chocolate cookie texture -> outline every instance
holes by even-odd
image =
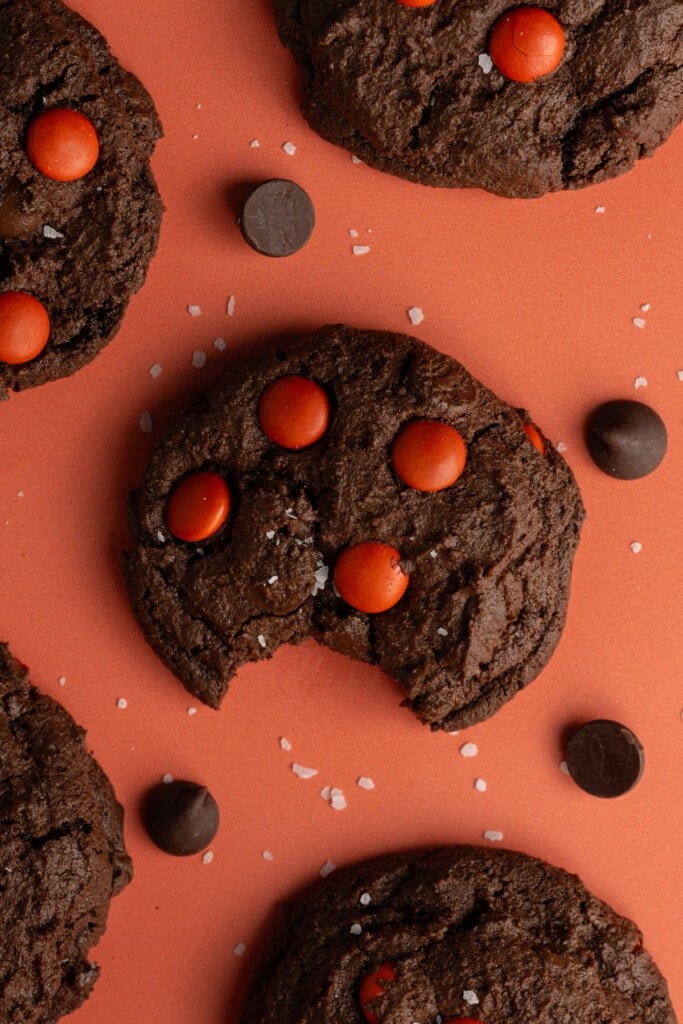
[[[453,360],[412,337],[336,326],[320,329],[294,348],[272,352],[232,367],[198,406],[184,411],[153,452],[143,487],[133,497],[133,516],[138,533],[135,549],[125,555],[125,574],[134,609],[153,648],[190,691],[211,707],[218,707],[236,670],[245,663],[269,657],[281,643],[298,643],[310,636],[336,651],[378,665],[401,684],[412,712],[434,728],[459,728],[488,717],[539,673],[557,644],[564,624],[572,561],[584,512],[570,468],[549,444],[541,451],[528,439],[521,414],[500,401]],[[424,419],[442,421],[459,433],[467,448],[463,470],[454,484],[432,493],[415,490],[399,477],[392,466],[392,444],[407,422]],[[277,403],[262,402],[276,380],[287,395],[293,381],[301,402],[292,404],[291,433],[308,446],[287,448],[268,437],[258,417],[266,408],[268,433],[279,423]],[[191,533],[173,498],[197,478],[205,499],[194,506],[192,526],[224,523]],[[385,587],[377,600],[352,607],[339,594]],[[374,569],[356,575],[355,561],[368,548]],[[231,495],[228,515],[224,489],[208,485],[226,481]],[[331,585],[343,562],[345,587]],[[316,432],[306,435],[306,416],[312,411]],[[188,544],[175,533],[202,539]],[[320,408],[320,392],[329,400]]]
[[[118,328],[131,295],[141,287],[157,244],[162,206],[148,162],[162,129],[151,99],[135,76],[123,70],[96,29],[57,0],[0,0],[0,288],[0,292],[25,292],[41,301],[49,316],[50,330],[47,344],[34,358],[31,350],[27,359],[0,361],[0,398],[7,397],[8,389],[20,390],[71,374],[93,358]],[[95,130],[100,146],[93,169],[74,180],[53,180],[29,159],[38,114],[65,109],[87,118]]]
[[[526,197],[598,183],[628,171],[640,157],[652,155],[683,117],[683,14],[679,0],[639,0],[625,6],[621,0],[558,0],[544,5],[564,29],[566,45],[558,68],[533,82],[511,81],[492,65],[487,51],[491,30],[505,12],[517,6],[506,0],[487,0],[483,3],[440,0],[419,10],[391,0],[273,0],[279,34],[304,70],[304,116],[321,136],[352,151],[371,166],[423,184],[450,187],[478,187],[508,197]]]
[[[639,928],[589,893],[577,877],[536,859],[509,851],[454,847],[414,855],[395,855],[336,873],[287,908],[285,922],[259,970],[241,1017],[241,1024],[324,1024],[332,1020],[344,1024],[403,1024],[415,1021],[473,1021],[483,1024],[546,1024],[550,1021],[577,1024],[676,1024],[665,981],[643,946]]]
[[[99,974],[99,966],[88,961],[88,954],[104,931],[111,896],[121,891],[132,877],[132,865],[123,845],[122,812],[107,777],[85,747],[84,734],[63,707],[31,686],[26,669],[12,658],[5,644],[0,644],[0,819],[3,823],[0,853],[0,1019],[7,1024],[52,1024],[86,1000]]]

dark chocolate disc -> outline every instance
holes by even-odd
[[[287,256],[296,252],[306,244],[313,230],[315,219],[313,204],[307,193],[296,183],[283,179],[271,179],[254,189],[245,202],[241,213],[240,224],[245,240],[259,253],[273,257]]]
[[[612,720],[595,720],[586,724],[573,733],[567,744],[566,761],[570,775],[579,787],[591,795],[603,798],[611,798],[624,794],[634,787],[641,777],[644,766],[644,750],[638,739],[626,726]]]
[[[667,434],[665,426],[659,415],[645,404],[631,400],[614,400],[599,406],[590,416],[586,425],[586,440],[591,456],[598,467],[604,472],[616,478],[630,480],[642,477],[652,472],[661,463],[667,448]]]
[[[216,834],[219,822],[219,809],[214,799],[206,787],[185,780],[178,780],[168,783],[161,783],[154,787],[148,795],[144,810],[144,825],[152,841],[165,852],[177,856],[185,856],[197,853],[206,848]]]

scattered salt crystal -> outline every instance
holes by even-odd
[[[200,316],[202,311],[200,307],[196,305],[188,305],[187,310],[190,316],[195,317]]]
[[[368,892],[364,892],[360,895],[359,900],[360,904],[364,906],[368,906],[371,902],[371,897]]]
[[[432,548],[429,552],[431,558],[435,559],[439,556],[437,556],[437,551],[433,549]]]
[[[317,568],[314,574],[314,585],[312,595],[315,596],[320,591],[324,590],[327,581],[329,576],[329,567],[323,564]]]
[[[460,749],[460,754],[464,757],[468,758],[477,756],[478,752],[478,748],[476,744],[472,742],[469,742],[462,745]]]
[[[352,245],[352,251],[354,256],[364,255],[370,252],[370,247],[366,245]]]
[[[362,927],[359,923],[354,923],[350,928],[350,933],[354,935],[360,935],[362,932]]]
[[[351,162],[354,164],[361,164],[362,160],[354,154],[352,154],[351,157]]]
[[[463,993],[463,999],[470,1005],[475,1005],[479,1003],[479,998],[473,990],[464,990]]]
[[[262,859],[271,863],[274,859],[274,855],[268,850],[263,850],[262,853]]]
[[[279,741],[280,747],[282,749],[288,751],[292,749],[292,746],[288,739],[282,736]]]
[[[485,792],[487,789],[487,784],[485,780],[481,778],[476,778],[474,782],[474,788],[479,792]]]
[[[451,736],[455,736],[459,735],[459,730],[447,730],[447,734]]]
[[[273,539],[275,535],[275,531],[273,530],[268,530],[265,535],[267,539],[271,540]]]
[[[126,698],[121,697],[117,699],[116,705],[118,709],[126,709],[128,705]]]
[[[349,229],[349,233],[348,231],[350,237],[355,239],[359,236],[359,232],[357,230],[353,229]]]
[[[483,833],[483,837],[487,840],[493,842],[497,842],[501,841],[504,837],[502,831],[496,830],[485,830]]]
[[[290,507],[285,510],[285,516],[286,516],[291,519],[295,520],[298,518],[294,512],[293,513],[293,508]]]
[[[249,144],[251,148],[259,148],[260,146],[258,139],[252,139]]]
[[[647,312],[651,309],[650,303],[641,304],[640,309],[643,312]]]
[[[346,799],[341,791],[334,791],[333,789],[330,803],[333,810],[342,810],[346,809],[347,805]]]
[[[240,942],[236,944],[233,950],[234,955],[238,956],[242,956],[246,950],[246,946],[244,942]]]
[[[42,230],[44,237],[51,239],[56,239],[63,238],[64,234],[58,231],[54,228],[47,224],[44,224]]]
[[[226,343],[224,339],[218,336],[214,341],[214,347],[219,351],[224,351],[226,347]]]
[[[448,630],[443,627],[438,627],[437,631],[438,635],[443,636],[448,636]]]
[[[318,770],[313,768],[303,766],[297,763],[292,763],[291,769],[298,778],[305,779],[309,779],[314,777],[318,774]]]
[[[282,147],[284,151],[287,155],[293,156],[296,151],[296,146],[291,142],[286,142]]]
[[[24,496],[24,492],[23,490],[19,490],[16,492],[16,496],[20,498],[23,498]]]
[[[61,675],[58,679],[58,684],[63,687],[66,683],[66,677]]]
[[[632,319],[633,325],[642,330],[645,326],[645,320],[640,317],[636,317]]]
[[[595,208],[595,212],[601,214],[605,213],[607,207],[603,206],[596,206]]]
[[[478,64],[484,73],[485,74],[489,74],[493,67],[493,61],[488,53],[481,53],[478,57]]]
[[[157,538],[160,543],[164,543],[167,541],[166,540],[165,536],[161,530],[160,530],[158,531],[157,532]]]
[[[206,363],[207,358],[205,352],[198,350],[194,350],[192,356],[192,366],[196,368],[202,368]]]
[[[677,371],[677,376],[678,380],[683,382],[683,369]]]
[[[636,390],[647,386],[648,383],[646,378],[639,376],[634,381],[634,386]]]
[[[155,363],[149,368],[149,372],[152,378],[156,379],[162,372],[162,367],[160,363]]]
[[[199,134],[196,134],[196,133],[192,135],[192,139],[194,140],[198,140],[199,138]]]
[[[560,769],[563,773],[568,775],[569,771],[568,766],[566,760],[562,760],[559,765]]]
[[[333,872],[337,868],[332,862],[328,860],[322,866],[319,870],[319,875],[324,878]]]
[[[233,316],[235,311],[236,299],[234,295],[230,295],[227,301],[226,307],[226,311],[228,316]]]
[[[202,857],[202,863],[206,865],[211,864],[214,858],[213,852],[209,850],[204,853]]]
[[[331,790],[331,786],[325,786],[320,790],[320,796],[326,801],[330,800]]]
[[[166,773],[162,775],[161,782],[167,785],[174,781],[173,775],[169,773]]]
[[[630,543],[630,547],[633,553],[636,554],[640,553],[642,549],[642,544],[635,541]]]
[[[268,585],[273,585],[278,582],[279,576],[275,574],[270,577],[267,582]]]
[[[187,715],[191,717],[197,714],[197,708],[193,706],[189,706],[187,709]]]
[[[140,430],[144,433],[151,433],[153,430],[153,422],[151,414],[147,411],[143,411],[140,416],[139,423]]]
[[[417,307],[412,307],[407,310],[407,314],[411,324],[415,326],[420,324],[424,319],[424,314],[421,308]]]
[[[257,641],[260,647],[265,649],[267,645],[266,642],[265,636],[262,634],[258,634],[257,637]]]
[[[375,788],[375,784],[373,778],[367,777],[362,776],[357,779],[357,785],[361,788],[367,790],[371,790]]]
[[[563,453],[567,451],[567,446],[563,441],[559,441],[556,446],[556,450],[560,453]]]

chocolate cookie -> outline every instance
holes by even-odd
[[[487,718],[538,674],[556,646],[564,624],[571,564],[584,512],[570,468],[521,413],[502,403],[452,359],[411,337],[335,326],[323,328],[292,349],[272,352],[231,368],[201,403],[183,413],[154,450],[142,489],[133,496],[133,517],[138,533],[135,549],[125,555],[125,575],[136,616],[155,651],[194,695],[214,708],[219,705],[235,672],[243,663],[269,657],[281,643],[298,643],[310,636],[334,650],[377,665],[401,684],[412,712],[434,728],[459,728]],[[432,430],[435,436],[414,446],[413,430]]]
[[[553,15],[564,38],[558,67],[531,82],[510,80],[490,59],[500,60],[491,32],[506,13],[520,10],[508,0],[464,4],[458,0],[437,0],[427,6],[408,0],[273,0],[279,34],[304,70],[304,115],[321,137],[349,149],[374,167],[423,184],[448,187],[478,187],[508,197],[534,197],[553,190],[583,187],[622,174],[664,142],[683,116],[683,11],[678,0],[640,0],[627,6],[620,0],[559,0],[541,5]],[[519,57],[520,53],[509,38],[507,45]]]
[[[286,919],[257,976],[242,1015],[242,1024],[302,1024],[363,1024],[403,1024],[435,1021],[492,1024],[546,1024],[559,1021],[575,1024],[676,1024],[665,981],[643,946],[638,928],[588,892],[577,877],[534,858],[505,850],[485,850],[467,846],[385,857],[335,874],[287,908]]]
[[[99,974],[99,967],[86,958],[104,931],[111,896],[121,891],[132,877],[132,865],[123,845],[122,812],[107,777],[85,747],[84,734],[64,708],[29,685],[27,670],[12,658],[5,644],[0,644],[0,818],[3,827],[0,848],[0,1020],[7,1023],[52,1024],[86,1000]]]
[[[122,69],[95,28],[56,0],[0,0],[0,109],[0,300],[9,293],[29,296],[46,312],[50,335],[36,339],[10,338],[0,310],[0,396],[70,374],[92,359],[118,328],[131,295],[140,288],[157,244],[162,206],[148,162],[162,128],[150,97],[135,76]],[[60,150],[60,133],[78,148],[79,156]],[[79,163],[82,146],[91,150],[96,163]]]

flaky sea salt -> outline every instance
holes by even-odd
[[[474,757],[478,755],[478,748],[476,744],[472,742],[464,743],[460,748],[460,754],[464,757],[469,758]]]
[[[485,830],[483,833],[483,838],[489,841],[494,842],[499,842],[503,840],[504,836],[502,831],[498,830]]]
[[[348,233],[350,237],[355,239],[359,237],[359,232],[355,229],[349,229]]]
[[[424,319],[424,314],[422,309],[418,307],[410,307],[407,311],[408,318],[413,326],[419,325]]]
[[[158,363],[154,363],[149,369],[150,376],[155,379],[162,373],[162,366]]]
[[[271,862],[274,860],[274,856],[271,852],[267,850],[262,850],[262,859],[266,861]]]
[[[189,706],[187,709],[187,715],[191,717],[195,716],[197,713],[197,708],[193,706]]]
[[[246,950],[246,946],[244,942],[238,942],[233,949],[234,955],[242,957]]]
[[[188,312],[191,317],[196,317],[201,315],[202,311],[199,306],[190,304],[186,307]]]
[[[556,446],[556,450],[560,453],[563,453],[567,451],[567,446],[563,441],[559,441]]]
[[[359,901],[361,905],[366,906],[370,905],[371,901],[371,897],[368,892],[364,892],[359,896]]]
[[[350,928],[350,933],[354,935],[360,935],[362,932],[362,927],[359,923],[354,923]]]
[[[367,245],[352,245],[352,252],[355,257],[356,256],[364,255],[370,252],[370,247]]]
[[[323,564],[316,569],[314,576],[314,586],[312,592],[312,596],[316,596],[317,592],[324,590],[326,584],[329,576],[329,567]]]
[[[650,303],[644,303],[640,305],[640,310],[643,312],[647,312],[651,309]]]
[[[488,53],[481,53],[478,57],[478,64],[481,69],[485,74],[489,74],[493,67],[493,61]]]
[[[153,433],[153,420],[151,414],[147,411],[143,411],[140,416],[139,421],[139,428],[144,433]]]
[[[463,997],[464,1001],[471,1005],[477,1005],[479,1002],[479,998],[473,990],[463,990]]]
[[[234,295],[230,295],[227,300],[226,309],[227,315],[231,317],[234,315],[235,311],[236,303],[236,299]]]
[[[632,320],[633,325],[642,330],[645,326],[645,322],[644,318],[640,317],[634,317]]]
[[[287,155],[293,156],[296,151],[296,146],[291,142],[287,142],[283,144],[282,148]]]
[[[44,224],[42,229],[43,237],[51,239],[59,239],[64,237],[64,234],[47,224]]]
[[[204,853],[202,857],[202,863],[207,865],[213,862],[214,856],[213,852],[209,850]]]
[[[328,860],[322,866],[319,870],[319,875],[324,878],[330,874],[336,869],[336,865]]]
[[[224,351],[226,347],[226,341],[221,337],[217,337],[214,341],[214,347],[219,351]]]
[[[273,585],[277,583],[279,579],[279,575],[272,575],[267,581],[268,586],[269,585]]]
[[[647,387],[648,383],[647,379],[639,375],[634,381],[634,388],[637,390],[644,387]]]
[[[363,161],[358,157],[354,154],[351,154],[351,162],[354,164],[361,164]]]
[[[126,698],[122,697],[117,699],[116,705],[118,709],[126,709],[128,705]]]
[[[265,637],[263,634],[258,634],[257,637],[257,641],[260,647],[264,649],[266,648],[267,644]]]
[[[280,748],[285,751],[289,751],[293,748],[290,742],[286,737],[281,737],[279,741]]]
[[[630,543],[630,548],[633,553],[636,554],[640,553],[642,550],[642,543],[635,541]]]
[[[65,686],[66,682],[66,677],[61,675],[58,679],[58,685],[62,687]]]
[[[338,789],[331,789],[331,795],[330,804],[333,809],[339,811],[347,808],[347,802],[342,791]]]
[[[437,632],[437,634],[444,637],[448,636],[448,630],[443,627],[438,627]]]
[[[296,776],[305,780],[316,776],[320,773],[317,769],[306,767],[295,762],[291,764],[291,769]]]
[[[192,356],[191,362],[193,367],[198,368],[202,368],[206,363],[207,358],[206,353],[200,350],[194,350]]]
[[[258,139],[252,139],[249,144],[251,148],[259,148],[260,144]]]
[[[162,774],[161,782],[166,785],[171,784],[174,780],[173,775],[169,773]]]
[[[367,777],[362,776],[357,779],[357,785],[361,788],[367,790],[373,790],[375,787],[374,779]]]
[[[566,760],[562,760],[559,765],[561,771],[565,774],[569,775],[569,769]]]
[[[677,377],[679,381],[683,382],[683,369],[677,371]]]
[[[487,785],[486,781],[482,778],[476,778],[474,781],[474,788],[479,792],[485,792],[487,789]]]
[[[599,214],[604,214],[606,210],[606,206],[596,206],[595,208],[595,212]]]

